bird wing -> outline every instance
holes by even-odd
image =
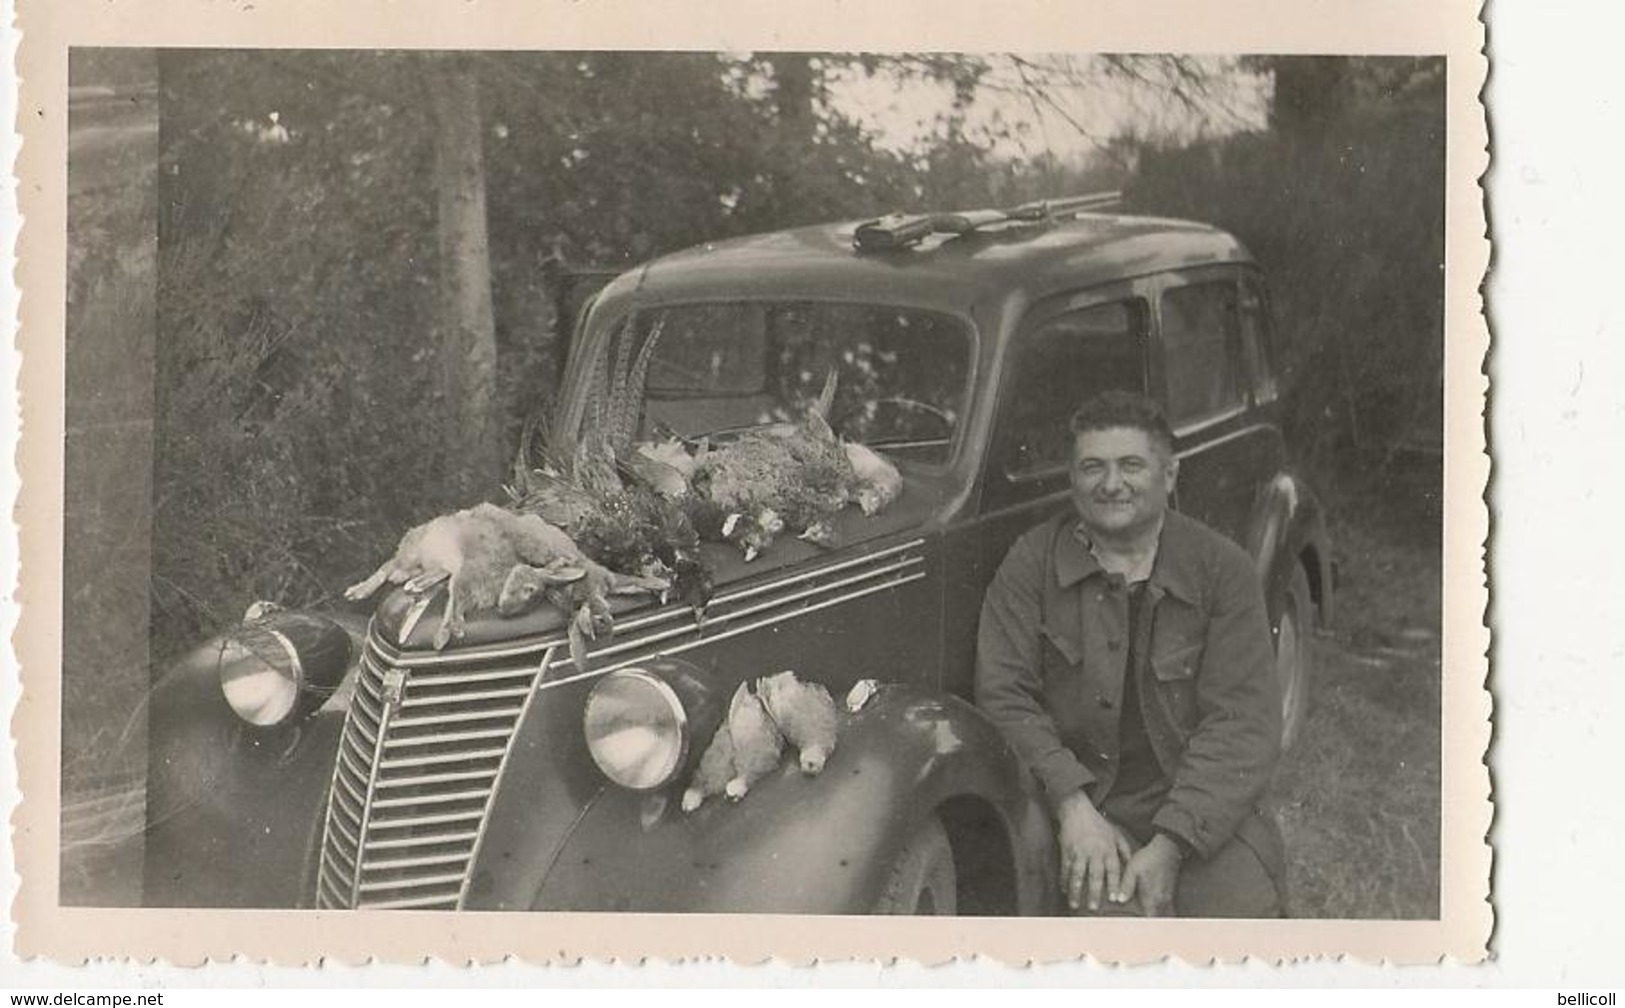
[[[635,451],[622,463],[622,469],[640,483],[664,497],[675,498],[687,493],[689,486],[688,481],[675,466],[639,451]]]
[[[542,470],[532,469],[528,481],[529,491],[515,502],[518,510],[538,515],[551,524],[568,529],[596,507],[595,498],[581,487],[565,479]]]

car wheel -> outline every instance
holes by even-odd
[[[931,816],[912,836],[889,872],[885,886],[874,910],[878,914],[901,915],[954,915],[957,911],[957,884],[952,852],[946,831],[937,816]]]
[[[1275,628],[1276,668],[1282,696],[1283,730],[1282,745],[1284,750],[1295,744],[1307,718],[1312,672],[1310,638],[1312,631],[1314,606],[1306,573],[1301,566],[1295,566]]]

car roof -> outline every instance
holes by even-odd
[[[629,296],[665,301],[747,297],[873,299],[931,306],[1022,291],[1031,298],[1152,273],[1216,263],[1252,262],[1250,255],[1235,237],[1208,225],[1176,219],[1081,213],[1072,219],[993,226],[964,235],[933,235],[907,248],[860,252],[852,240],[859,221],[805,227],[708,243],[656,259],[618,279],[603,291],[606,302]]]

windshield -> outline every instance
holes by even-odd
[[[622,374],[645,389],[637,425],[640,439],[674,433],[692,440],[798,419],[814,406],[833,371],[836,389],[828,418],[838,435],[899,456],[926,462],[945,462],[964,413],[973,340],[966,324],[953,316],[898,307],[851,303],[735,301],[680,305],[646,310],[621,327],[603,349],[598,383]]]

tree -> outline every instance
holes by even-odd
[[[478,81],[467,59],[445,54],[419,54],[434,127],[434,190],[437,200],[437,231],[439,242],[439,337],[436,400],[443,419],[441,446],[448,479],[469,499],[480,497],[500,471],[503,452],[497,390],[497,354],[491,293],[490,247],[487,232],[487,206]]]
[[[1301,459],[1315,469],[1322,489],[1367,476],[1421,428],[1437,431],[1442,353],[1444,234],[1444,60],[1437,58],[1255,57],[1246,65],[1273,76],[1270,128],[1183,147],[1147,148],[1129,196],[1137,210],[1209,221],[1237,235],[1269,273],[1286,363],[1292,371],[1288,417]]]
[[[1244,68],[1269,76],[1272,84],[1268,121],[1269,127],[1284,138],[1312,141],[1355,117],[1389,114],[1404,108],[1428,114],[1442,102],[1443,66],[1440,60],[1423,57],[1356,57],[1279,55],[1244,57],[1241,62]]]
[[[1263,65],[1273,72],[1274,89],[1269,118],[1270,127],[1284,136],[1311,136],[1320,133],[1343,117],[1349,96],[1349,63],[1344,59],[1310,56],[1262,57]]]

